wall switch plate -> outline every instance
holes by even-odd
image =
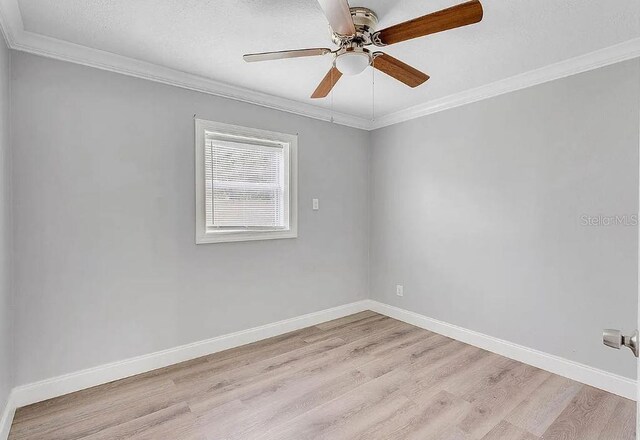
[[[319,211],[319,200],[317,198],[313,198],[315,199],[312,199],[313,210],[317,211],[318,209]]]
[[[403,286],[401,285],[397,285],[396,288],[396,292],[397,296],[403,297]]]

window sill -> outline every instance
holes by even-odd
[[[231,242],[252,241],[265,240],[280,239],[297,238],[297,231],[293,230],[288,230],[284,231],[255,231],[223,232],[214,232],[202,234],[198,234],[196,237],[196,244],[205,244]]]

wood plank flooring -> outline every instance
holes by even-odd
[[[635,403],[625,399],[371,312],[364,312],[312,327],[22,408],[16,411],[9,440],[110,440],[114,439],[193,440],[413,439],[434,440],[626,440],[635,438]]]

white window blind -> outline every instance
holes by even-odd
[[[289,134],[196,119],[195,126],[196,235],[196,244],[257,240],[297,238],[297,152],[298,136]]]
[[[233,142],[216,139],[206,139],[205,158],[206,226],[213,229],[244,229],[265,230],[283,229],[288,226],[285,180],[285,161],[283,145],[258,145],[240,141]]]

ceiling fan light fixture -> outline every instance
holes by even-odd
[[[371,56],[369,52],[363,49],[358,50],[351,50],[340,53],[336,57],[335,62],[335,66],[343,75],[357,75],[363,72],[371,63]]]
[[[468,0],[463,3],[418,17],[377,31],[378,18],[375,12],[370,9],[362,7],[350,8],[348,0],[318,0],[331,29],[332,42],[340,49],[334,50],[327,48],[312,48],[248,54],[244,55],[244,61],[251,62],[279,59],[321,56],[331,53],[334,57],[332,67],[323,78],[311,96],[312,99],[326,98],[343,75],[359,75],[369,66],[413,88],[419,86],[430,78],[427,74],[383,52],[372,53],[365,47],[374,45],[381,47],[458,28],[480,22],[483,18],[484,13],[481,0]]]

